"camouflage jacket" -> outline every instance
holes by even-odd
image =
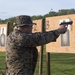
[[[8,74],[13,75],[33,75],[34,73],[35,68],[37,60],[38,53],[36,47],[37,46],[38,46],[49,43],[50,42],[56,41],[57,37],[58,39],[59,33],[55,30],[56,31],[52,31],[41,33],[40,32],[36,33],[28,34],[23,32],[19,30],[15,31],[14,31],[8,35],[7,39],[6,50],[6,55],[7,69],[7,75],[10,75]]]

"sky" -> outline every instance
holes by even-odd
[[[20,15],[28,15],[33,16],[34,15],[38,16],[36,15],[44,15],[51,11],[52,8],[52,10],[57,12],[58,10],[65,9],[70,9],[74,8],[75,10],[75,0],[0,0],[0,19],[5,19],[13,17]]]

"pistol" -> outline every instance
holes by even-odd
[[[64,19],[66,20],[62,20],[59,24],[60,25],[72,25],[73,23],[73,21],[68,19]]]

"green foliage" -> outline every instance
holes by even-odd
[[[47,14],[43,16],[49,17],[56,16],[58,15],[58,13],[54,11],[51,11]]]
[[[0,20],[0,24],[6,24],[8,22],[14,23],[16,20],[16,18],[14,17],[10,18],[4,20]]]
[[[52,10],[48,13],[44,15],[36,15],[38,16],[35,15],[31,16],[33,20],[41,19],[47,17],[58,16],[62,15],[75,14],[75,9],[60,9],[62,10],[58,10],[58,12],[56,12]],[[16,21],[15,17],[11,17],[13,18],[10,18],[3,20],[0,19],[0,24],[3,24],[8,22],[12,22],[12,23]]]
[[[52,11],[52,10],[47,14],[43,15],[46,17],[58,16],[62,15],[75,14],[75,9],[60,9],[62,10],[58,10],[58,12]]]
[[[36,16],[35,15],[33,16],[32,17],[33,20],[38,19],[36,20],[41,19],[42,19],[43,16],[40,15]]]
[[[71,14],[75,14],[75,9],[69,9],[71,10],[67,9],[65,10],[63,9],[58,11],[58,15],[66,15]]]

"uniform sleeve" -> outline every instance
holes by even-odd
[[[19,43],[23,43],[21,45],[23,44],[23,46],[28,47],[33,47],[43,45],[51,42],[55,42],[59,35],[59,33],[55,30],[53,31],[52,31],[41,33],[36,33],[28,34],[24,36],[23,37],[22,41]]]

